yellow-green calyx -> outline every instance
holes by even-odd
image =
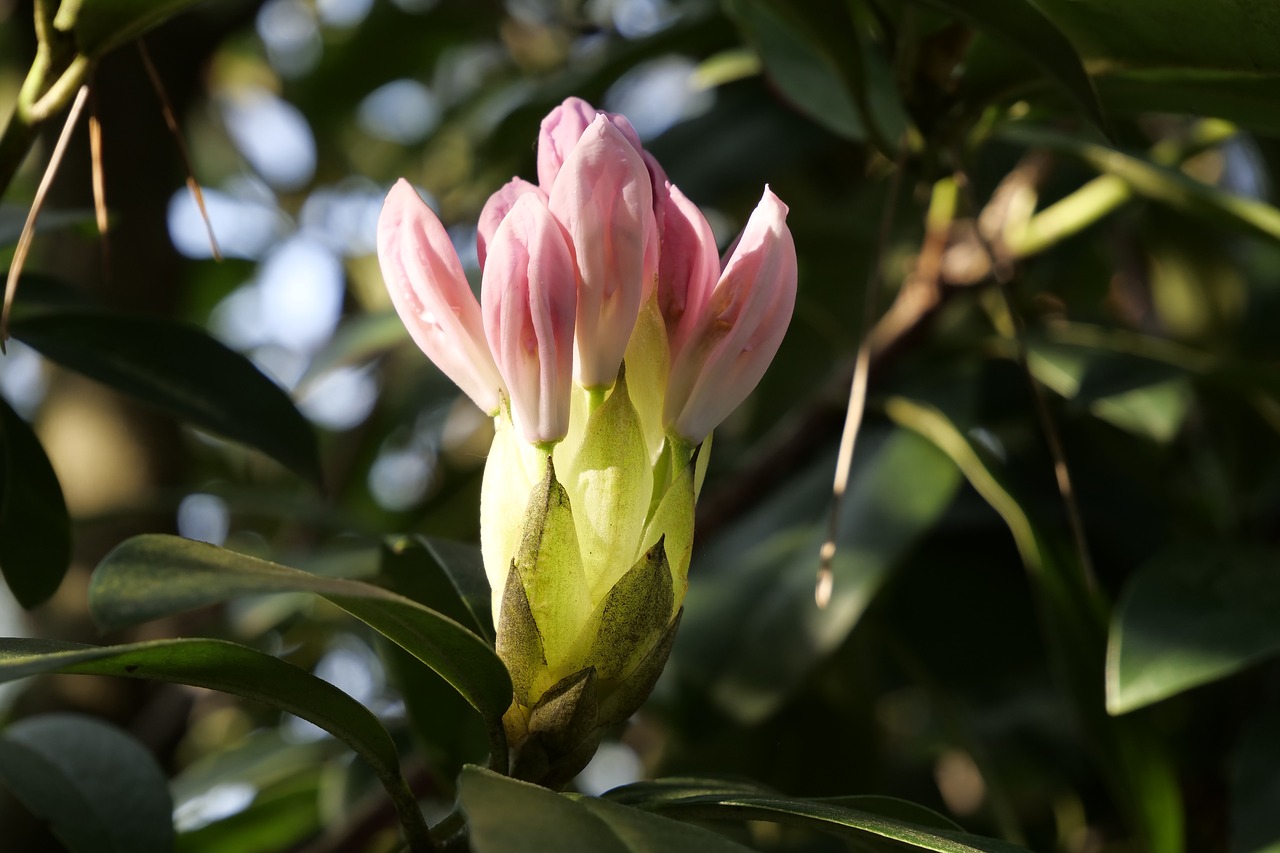
[[[606,728],[630,717],[652,690],[670,652],[685,595],[692,544],[696,493],[708,453],[664,436],[660,427],[661,401],[639,388],[647,369],[665,371],[665,363],[652,366],[638,356],[651,354],[638,334],[626,361],[627,369],[606,393],[575,388],[568,435],[550,453],[522,440],[505,410],[497,418],[497,432],[485,471],[482,498],[482,551],[492,589],[498,653],[510,670],[515,695],[505,721],[514,774],[549,785],[564,784],[591,758]]]

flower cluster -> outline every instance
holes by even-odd
[[[628,716],[646,697],[666,661],[683,602],[693,535],[693,512],[712,430],[753,390],[779,347],[794,306],[798,268],[784,205],[768,188],[723,265],[708,221],[666,176],[627,120],[571,97],[544,118],[538,142],[537,185],[516,177],[493,194],[479,216],[477,249],[483,276],[478,304],[442,224],[403,179],[391,189],[378,224],[378,253],[392,301],[418,346],[478,405],[495,418],[496,434],[483,479],[481,518],[483,559],[492,590],[498,652],[512,673],[514,697],[505,721],[518,775],[547,783],[565,781],[593,754],[603,728]]]

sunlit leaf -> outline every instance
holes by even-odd
[[[280,592],[309,592],[320,594],[396,643],[442,676],[471,703],[491,725],[498,724],[511,701],[511,687],[505,667],[484,640],[455,621],[416,602],[367,583],[313,575],[203,543],[162,535],[142,535],[126,541],[105,557],[93,575],[89,596],[91,613],[101,626],[119,627],[240,596]]]
[[[48,823],[53,832],[71,853],[133,853],[141,850],[163,853],[173,848],[172,803],[165,775],[150,752],[128,734],[95,718],[73,714],[52,714],[28,718],[11,725],[0,734],[0,779],[29,810]]]

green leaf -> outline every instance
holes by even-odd
[[[767,0],[725,0],[725,9],[760,55],[766,70],[789,100],[811,119],[834,133],[852,140],[862,140],[867,134],[856,102],[847,85],[838,61],[818,42],[817,36],[808,30],[791,9]]]
[[[545,788],[515,780],[475,767],[464,768],[460,788],[460,802],[469,819],[471,847],[477,853],[541,853],[554,850],[558,853],[662,853],[688,851],[699,853],[744,853],[747,849],[710,831],[598,799],[558,794]]]
[[[1259,200],[1233,194],[1195,180],[1178,170],[1154,163],[1146,159],[1068,135],[1026,125],[1015,123],[1000,127],[999,137],[1023,144],[1043,147],[1075,155],[1102,173],[1115,175],[1124,181],[1138,194],[1188,215],[1266,237],[1271,240],[1280,239],[1280,209]]]
[[[72,853],[135,853],[139,851],[167,851],[173,848],[172,805],[166,777],[149,750],[119,729],[90,717],[73,714],[51,714],[25,719],[6,728],[0,738],[0,778],[26,807],[51,825],[51,830]]]
[[[1025,0],[926,0],[927,4],[946,11],[971,23],[974,27],[1024,54],[1060,85],[1082,111],[1085,118],[1098,128],[1105,131],[1106,122],[1094,85],[1081,60],[1076,48],[1059,27],[1034,4]]]
[[[961,479],[951,461],[926,441],[906,431],[869,428],[861,438],[841,516],[832,600],[825,609],[814,604],[814,585],[819,551],[826,534],[825,511],[830,499],[834,452],[825,454],[702,552],[690,581],[683,626],[674,651],[674,663],[690,682],[705,685],[721,710],[744,722],[759,721],[773,712],[823,658],[843,642],[899,560],[949,506]]]
[[[121,544],[105,557],[94,573],[89,592],[89,606],[94,619],[105,628],[116,628],[244,595],[283,592],[312,592],[323,596],[405,649],[447,680],[491,725],[498,724],[511,701],[511,684],[504,666],[484,640],[450,618],[407,598],[363,582],[317,576],[199,542],[160,534],[137,536]]]
[[[37,437],[28,425],[0,397],[0,568],[11,591],[23,607],[31,608],[45,601],[57,590],[68,567],[71,554],[70,521],[57,477]]]
[[[1025,849],[1003,841],[968,834],[953,828],[948,820],[926,809],[891,798],[874,797],[822,799],[790,798],[738,783],[718,783],[713,780],[692,780],[672,779],[627,786],[609,792],[607,799],[689,820],[762,820],[808,828],[858,842],[886,838],[913,848],[948,853],[1025,853]]]
[[[1122,714],[1239,671],[1260,660],[1280,653],[1280,553],[1270,549],[1251,549],[1225,544],[1191,546],[1182,543],[1159,555],[1139,569],[1122,596],[1112,621],[1107,654],[1107,709],[1113,714]]]
[[[1248,0],[1215,0],[1210,4],[1195,0],[1126,0],[1119,2],[1064,0],[1036,0],[1037,5],[1067,33],[1091,66],[1103,71],[1112,69],[1193,68],[1219,72],[1234,71],[1251,75],[1280,71],[1280,6]]]
[[[18,301],[10,328],[12,335],[59,364],[97,380],[183,420],[260,450],[305,478],[319,484],[321,475],[315,432],[285,393],[243,356],[231,350],[200,329],[175,322],[38,303],[34,305]]]
[[[399,757],[391,737],[368,709],[334,686],[284,661],[239,644],[213,639],[170,639],[106,647],[45,640],[0,638],[0,683],[45,673],[108,675],[185,684],[237,695],[276,707],[319,726],[352,748],[368,762],[390,794],[402,823],[411,837],[426,831],[422,816],[399,770]]]
[[[382,553],[381,569],[394,590],[451,618],[492,642],[493,631],[489,589],[479,550],[475,545],[427,536],[413,535],[388,538]]]

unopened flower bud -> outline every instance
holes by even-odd
[[[766,187],[764,195],[751,217],[714,288],[692,319],[682,318],[680,347],[673,357],[664,416],[670,430],[689,443],[699,443],[754,389],[777,351],[791,318],[796,294],[797,266],[794,242],[785,221],[788,208]]]

